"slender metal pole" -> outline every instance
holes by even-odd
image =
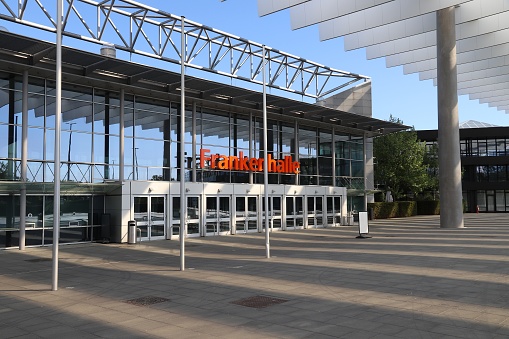
[[[70,162],[71,158],[71,154],[72,136],[72,125],[77,123],[71,122],[66,124],[70,125],[69,126],[70,133],[69,136],[68,146],[67,163],[68,161],[67,168],[68,166],[67,175],[67,181],[70,181],[70,170],[71,166]]]
[[[197,173],[195,164],[196,158],[196,146],[197,142],[196,137],[196,123],[197,107],[196,102],[194,102],[192,108],[192,158],[191,163],[188,167],[192,166],[192,182],[196,182],[197,178]]]
[[[28,138],[27,140],[28,130],[28,72],[26,69],[23,73],[22,96],[22,133],[21,168],[21,178],[22,186],[20,194],[20,229],[19,250],[25,250],[26,214],[26,192],[27,168]]]
[[[138,164],[137,157],[137,150],[139,149],[138,147],[134,147],[134,153],[135,167],[135,171],[133,175],[133,180],[139,180]],[[135,176],[136,174],[136,178]]]
[[[185,17],[181,17],[181,82],[180,125],[180,203],[180,229],[179,233],[180,249],[180,270],[185,271],[185,251],[186,221],[186,208],[185,185],[185,146],[184,142],[185,136],[185,57],[186,53],[185,46]]]
[[[57,30],[56,53],[56,99],[55,122],[54,171],[54,197],[53,220],[53,226],[52,273],[52,290],[54,291],[58,290],[58,256],[59,244],[60,222],[60,157],[61,121],[61,99],[62,85],[61,81],[62,65],[62,24],[63,0],[57,0]]]
[[[267,133],[267,112],[266,91],[266,87],[265,54],[266,52],[264,44],[262,47],[262,66],[263,98],[263,133],[264,155],[264,190],[265,212],[265,238],[266,258],[270,258],[270,247],[269,224],[269,211],[268,184],[268,156]]]
[[[121,88],[120,93],[120,126],[119,155],[119,181],[122,182],[124,181],[124,166],[125,138],[125,90]]]

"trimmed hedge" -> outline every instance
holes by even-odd
[[[406,217],[418,215],[428,215],[439,214],[439,201],[400,201],[398,202],[382,202],[368,203],[368,210],[373,209],[375,219],[383,219],[399,217]]]
[[[440,213],[440,205],[439,201],[419,201],[417,205],[417,214],[420,215],[439,215]]]

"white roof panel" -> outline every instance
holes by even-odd
[[[454,6],[456,14],[456,27],[459,94],[472,94],[489,92],[494,90],[497,95],[481,97],[499,108],[509,109],[509,105],[500,105],[495,97],[504,97],[505,90],[509,94],[509,86],[502,83],[509,80],[507,73],[509,62],[509,0],[349,0],[311,0],[293,6],[290,10],[292,29],[318,24],[321,40],[343,37],[345,50],[366,48],[367,59],[386,57],[387,67],[403,65],[404,74],[418,73],[421,80],[436,79],[436,10]],[[269,2],[269,0],[259,0],[259,2]]]

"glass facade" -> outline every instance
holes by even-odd
[[[263,183],[263,172],[250,173],[246,171],[211,168],[210,163],[202,167],[199,157],[201,149],[208,149],[210,154],[230,156],[264,157],[263,141],[264,135],[262,117],[195,106],[186,106],[185,143],[181,143],[179,103],[126,93],[122,106],[120,93],[99,88],[63,83],[60,157],[61,161],[61,181],[70,187],[129,180],[140,181],[180,181],[180,148],[185,147],[185,181],[224,183]],[[268,152],[274,160],[289,157],[301,163],[299,175],[284,173],[269,173],[269,184],[278,184],[338,186],[359,189],[364,189],[364,137],[335,132],[330,128],[273,120],[269,120],[267,134]],[[29,76],[28,92],[27,181],[31,183],[46,183],[46,187],[51,187],[54,180],[55,102],[55,83],[50,80]],[[22,76],[13,74],[0,73],[0,183],[21,181],[22,120]],[[66,192],[62,190],[62,242],[99,240],[103,237],[100,226],[106,222],[104,203],[107,193],[90,190],[86,193]],[[43,245],[51,243],[53,196],[44,187],[38,192],[30,192],[27,199],[27,245]],[[19,236],[19,194],[0,188],[0,247],[16,246]]]
[[[482,137],[483,135],[504,134],[504,132],[492,132],[495,130],[488,128],[482,128],[475,130],[479,136],[475,137],[462,138],[460,141],[460,149],[462,160],[462,173],[463,195],[467,211],[472,212],[480,211],[481,212],[509,212],[509,139],[502,137]],[[437,145],[436,141],[431,141],[427,140],[426,145],[428,150]],[[469,129],[470,134],[472,134],[473,129]]]
[[[509,139],[505,138],[490,138],[482,139],[469,139],[460,141],[460,148],[461,156],[469,157],[476,156],[484,157],[485,156],[509,156]]]
[[[82,183],[95,183],[119,179],[120,153],[120,94],[99,89],[64,84],[62,94],[61,155],[63,181]],[[180,160],[179,109],[177,104],[139,96],[126,96],[124,119],[124,166],[125,180],[177,180]],[[295,184],[318,185],[333,185],[332,178],[336,176],[336,186],[364,179],[363,145],[363,137],[340,134],[333,135],[332,131],[301,125],[296,127],[277,121],[269,121],[267,134],[269,154],[275,159],[284,159],[285,155],[301,162],[299,181]],[[193,113],[190,107],[186,111],[185,151],[186,155],[186,180],[191,180],[190,170],[196,168],[198,182],[248,183],[250,178],[246,172],[201,168],[199,161],[191,156],[199,154],[201,149],[209,149],[211,154],[238,156],[241,152],[246,156],[264,157],[262,118],[245,116],[229,112],[210,110],[199,106],[195,113],[195,127],[192,123]],[[40,79],[30,78],[29,95],[28,156],[29,165],[28,182],[53,182],[53,175],[55,124],[55,89],[53,83]],[[1,101],[0,118],[0,175],[2,180],[18,180],[20,176],[21,146],[21,80],[20,76],[4,75],[0,80]],[[270,173],[269,183],[296,183],[293,175]],[[263,176],[257,172],[253,183],[263,183]],[[333,168],[333,136],[335,141],[335,168]],[[197,147],[193,150],[193,135]]]

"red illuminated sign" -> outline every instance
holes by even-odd
[[[244,155],[242,151],[239,151],[239,156],[229,156],[217,154],[210,154],[210,149],[200,149],[200,167],[205,168],[208,161],[210,169],[228,170],[262,172],[264,160],[263,158],[250,158]],[[267,154],[268,166],[268,173],[280,173],[299,174],[300,163],[293,160],[291,156],[285,156],[284,160],[273,159],[271,154]]]

